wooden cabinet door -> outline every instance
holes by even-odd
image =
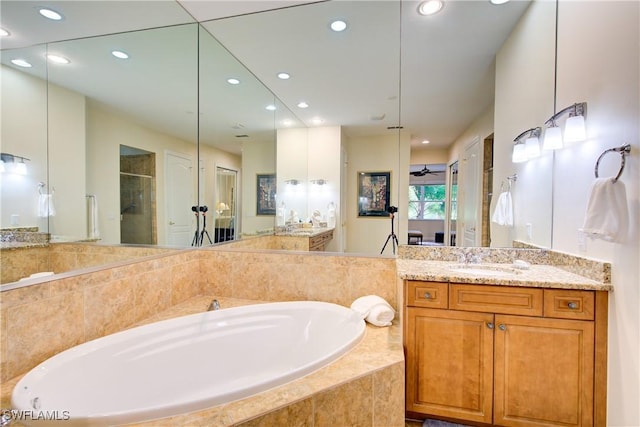
[[[594,350],[594,328],[592,322],[502,315],[495,315],[495,383],[494,424],[504,426],[593,426]]]
[[[493,314],[409,307],[407,311],[406,352],[406,401],[407,411],[422,414],[427,414],[479,422],[492,423],[493,331]]]

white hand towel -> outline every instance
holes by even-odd
[[[38,217],[51,217],[56,215],[55,208],[53,202],[53,194],[40,194],[38,200]]]
[[[507,191],[500,193],[497,201],[494,212],[492,216],[492,222],[502,226],[506,226],[510,227],[513,226],[513,207],[511,193]]]
[[[369,295],[358,298],[351,304],[351,309],[360,314],[364,320],[376,326],[390,326],[395,316],[395,312],[388,302],[379,296],[373,295]]]
[[[592,238],[597,238],[609,241],[615,241],[620,242],[624,241],[628,233],[628,210],[625,184],[620,181],[615,182],[610,178],[597,178],[592,185],[590,196],[587,206],[584,223],[580,231]]]
[[[97,196],[93,195],[87,197],[88,211],[88,239],[99,239],[100,237],[99,225]]]

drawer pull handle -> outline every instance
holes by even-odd
[[[569,309],[576,309],[578,308],[578,304],[575,302],[569,302],[567,305]]]
[[[494,324],[490,322],[487,322],[486,325],[488,329],[494,329]]]
[[[500,324],[498,327],[501,331],[505,331],[506,330],[506,326],[505,324]]]
[[[432,297],[431,293],[429,292],[425,292],[424,297],[426,299],[431,299]]]

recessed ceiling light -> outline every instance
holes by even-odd
[[[110,53],[115,57],[121,59],[128,59],[129,57],[129,56],[126,52],[115,50]]]
[[[70,62],[70,60],[64,57],[57,55],[52,54],[48,54],[47,57],[48,60],[54,63],[61,64],[69,64]]]
[[[281,79],[285,80],[290,78],[290,75],[288,73],[284,72],[281,72],[277,74],[277,77]]]
[[[282,121],[282,124],[285,126],[291,126],[293,123],[294,122],[290,119],[286,119]]]
[[[508,0],[490,0],[490,4],[491,3],[495,5],[499,5],[504,4],[510,1]]]
[[[269,105],[265,107],[266,109],[270,111],[274,111],[276,110],[276,106],[274,105]]]
[[[420,3],[418,9],[418,13],[425,16],[432,15],[438,12],[443,8],[444,4],[442,0],[428,0]]]
[[[300,108],[307,108],[309,107],[308,103],[307,103],[303,101],[302,101],[297,104],[297,106]]]
[[[424,140],[420,143],[424,144],[428,144],[431,142],[428,140]]]
[[[39,13],[44,17],[52,20],[56,20],[57,21],[62,20],[63,16],[59,13],[51,9],[45,8],[41,8],[40,10],[39,8]]]
[[[332,22],[331,21],[330,27],[333,31],[338,32],[344,31],[346,29],[347,25],[345,21],[340,20],[336,20]]]
[[[10,32],[7,30],[3,28],[0,28],[0,37],[5,37],[10,35]]]
[[[240,83],[240,80],[239,80],[235,78],[228,78],[227,81],[229,84],[236,85]]]
[[[312,119],[312,123],[316,125],[322,124],[324,121],[324,120],[318,117],[316,117]]]
[[[29,68],[33,66],[30,63],[23,59],[14,59],[10,62],[14,64],[14,65],[26,68]]]

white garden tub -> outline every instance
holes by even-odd
[[[348,308],[325,302],[284,302],[253,305],[194,314],[138,327],[82,344],[54,356],[33,369],[17,383],[12,396],[13,410],[25,411],[19,420],[28,425],[45,425],[49,424],[93,426],[140,422],[200,410],[257,393],[301,377],[330,363],[356,345],[364,334],[365,324],[361,317]]]

